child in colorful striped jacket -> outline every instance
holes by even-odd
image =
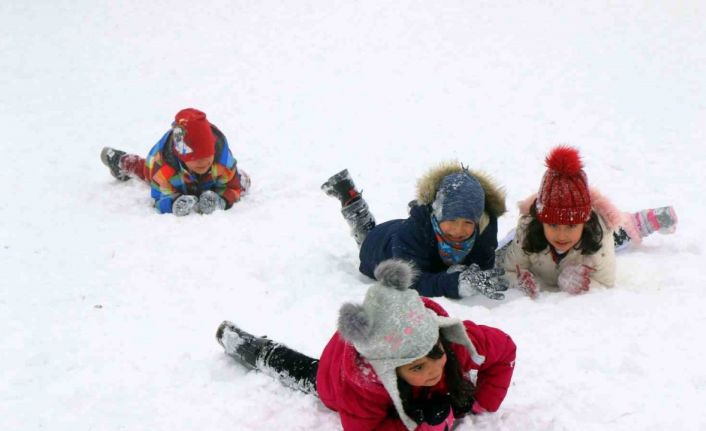
[[[104,148],[101,153],[101,160],[110,170],[112,176],[121,181],[125,181],[135,176],[149,183],[155,207],[159,213],[173,213],[178,216],[184,216],[194,212],[208,215],[217,209],[228,210],[249,189],[250,179],[245,173],[237,168],[237,162],[231,152],[224,134],[206,119],[206,114],[190,107],[177,112],[171,129],[165,133],[145,158],[108,147]]]

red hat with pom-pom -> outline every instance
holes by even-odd
[[[213,156],[215,152],[215,146],[216,138],[211,129],[211,125],[206,118],[206,114],[194,108],[187,108],[178,112],[175,116],[175,120],[172,125],[172,140],[175,151],[180,160],[185,162]]]
[[[566,146],[559,146],[552,149],[545,161],[548,169],[543,176],[536,203],[537,219],[543,223],[564,225],[585,223],[590,218],[591,210],[591,200],[588,185],[588,181],[578,151],[574,148]]]

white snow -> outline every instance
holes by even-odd
[[[0,142],[2,198],[0,202],[0,430],[339,430],[338,415],[326,409],[316,398],[291,391],[264,374],[249,372],[225,355],[213,335],[224,318],[317,357],[334,330],[338,309],[344,301],[360,302],[370,281],[357,272],[357,250],[335,202],[318,189],[329,176],[347,166],[379,221],[404,217],[418,178],[432,165],[451,158],[492,175],[508,192],[509,213],[500,219],[500,237],[514,226],[518,212],[513,204],[538,189],[547,150],[561,142],[580,148],[590,181],[626,211],[673,204],[681,221],[675,235],[654,235],[618,256],[618,285],[579,296],[544,292],[535,302],[513,291],[505,302],[440,300],[451,314],[508,331],[519,347],[512,388],[498,413],[465,420],[458,430],[706,430],[705,311],[704,230],[706,167],[706,6],[697,0],[640,2],[381,1],[147,1],[65,0],[29,2],[10,0],[0,3]],[[240,164],[253,178],[252,193],[230,211],[184,218],[155,214],[147,187],[137,181],[117,183],[98,159],[105,145],[144,155],[170,126],[173,114],[187,105],[202,109],[227,136]]]

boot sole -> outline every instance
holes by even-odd
[[[346,178],[350,179],[350,174],[346,168],[330,177],[326,182],[322,184],[320,188],[328,195],[333,187],[333,185]]]
[[[225,347],[222,341],[223,336],[223,332],[224,334],[226,328],[233,328],[236,326],[231,322],[226,320],[222,322],[219,326],[215,335],[217,341],[221,346],[225,348]]]

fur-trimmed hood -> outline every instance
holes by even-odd
[[[452,161],[448,162],[444,162],[431,169],[417,181],[417,204],[429,205],[433,203],[436,197],[436,193],[443,178],[450,174],[463,172],[465,170],[459,161]],[[484,173],[470,170],[465,171],[477,180],[482,186],[485,193],[485,212],[491,216],[498,218],[506,212],[506,196],[505,192],[491,177]]]

